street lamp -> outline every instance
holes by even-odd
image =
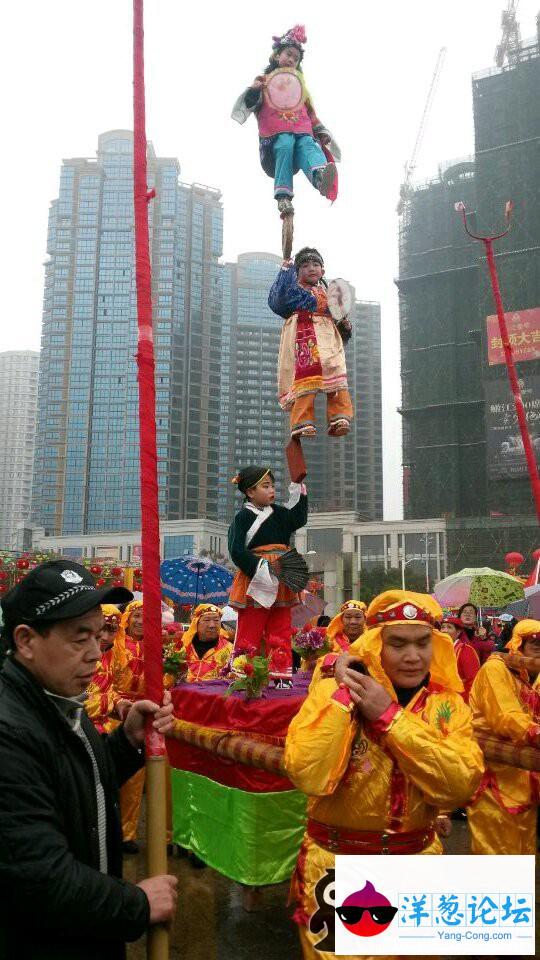
[[[429,570],[429,542],[430,534],[426,531],[425,538],[426,547],[425,562],[426,590],[427,595],[430,593]]]
[[[405,567],[409,564],[420,558],[414,556],[405,561],[404,559],[404,555],[402,552],[401,559],[401,570],[402,586],[402,590],[405,591]]]

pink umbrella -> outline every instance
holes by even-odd
[[[293,628],[297,629],[302,627],[311,620],[320,616],[323,612],[326,605],[323,600],[305,590],[302,594],[302,602],[292,608],[291,615],[291,624]]]

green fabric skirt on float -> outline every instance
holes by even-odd
[[[293,873],[306,822],[306,797],[297,790],[287,790],[275,792],[250,792],[222,784],[199,774],[172,768],[173,830],[173,841],[190,850],[210,866],[227,877],[244,885],[259,886],[287,881]]]

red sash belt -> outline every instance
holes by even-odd
[[[435,836],[435,832],[431,823],[423,829],[414,831],[395,833],[389,833],[381,831],[360,831],[330,826],[309,818],[307,825],[308,836],[323,848],[334,853],[344,855],[377,854],[414,854],[419,853],[432,842]]]

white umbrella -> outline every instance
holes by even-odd
[[[222,608],[222,612],[221,616],[222,622],[227,623],[236,623],[238,618],[238,613],[235,609],[228,605]]]

